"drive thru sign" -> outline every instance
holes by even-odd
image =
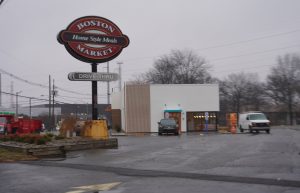
[[[99,73],[81,72],[72,72],[68,74],[68,79],[72,81],[114,81],[118,80],[118,74],[116,73]]]

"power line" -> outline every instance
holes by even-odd
[[[300,44],[295,44],[297,45],[293,45],[279,48],[270,49],[266,50],[264,50],[256,52],[249,53],[237,55],[229,56],[219,58],[211,59],[213,60],[208,60],[209,63],[213,62],[215,63],[219,61],[230,59],[237,58],[245,56],[257,55],[271,52],[279,50],[281,50],[293,48],[300,47]],[[138,67],[135,67],[135,69],[130,69],[130,73],[134,72],[138,73],[142,73],[140,72],[143,71],[143,68],[138,69]],[[124,71],[124,76],[125,76],[129,73],[126,71]],[[148,67],[151,68],[151,67],[152,66]]]
[[[0,73],[1,71],[2,73],[7,75],[15,79],[25,83],[29,84],[33,86],[37,86],[41,88],[48,89],[48,85],[45,85],[33,82],[22,78],[17,76],[2,69],[0,69]],[[55,88],[57,88],[59,90],[70,93],[75,94],[89,96],[88,94],[85,94],[73,91],[55,86]]]
[[[235,63],[230,63],[230,67],[233,67],[238,65],[243,67],[243,66],[247,65],[251,65],[251,64],[259,62],[261,63],[266,61],[270,61],[270,59],[268,56],[267,58],[265,57],[261,59],[258,59],[244,62],[241,64],[241,62]],[[217,65],[215,64],[213,64],[213,70],[218,69],[222,69],[227,68],[228,70],[228,65],[225,64],[225,63],[221,63]],[[269,64],[272,65],[274,64]]]
[[[198,51],[202,50],[205,50],[219,48],[231,46],[241,44],[247,43],[260,40],[272,38],[280,36],[282,36],[298,32],[300,31],[300,29],[296,29],[294,30],[278,33],[276,33],[268,35],[255,38],[248,39],[239,41],[237,41],[229,43],[221,44],[213,46],[210,46],[196,49],[194,49]],[[122,61],[126,61],[141,60],[152,59],[154,57],[158,57],[156,56],[144,56],[146,57],[141,57],[125,59]]]
[[[84,99],[89,100],[93,97],[87,97],[85,98],[81,97],[67,96],[61,95],[57,95],[56,98],[61,98],[59,97],[63,98],[67,98],[78,99]],[[107,96],[105,95],[99,95],[102,96]],[[49,95],[44,95],[47,96]]]
[[[21,97],[30,99],[31,98],[32,99],[44,101],[49,101],[47,99],[43,99],[34,97],[23,96],[18,94],[18,97]],[[17,96],[17,94],[5,92],[3,91],[0,92],[7,95]]]
[[[1,92],[1,93],[12,96],[17,96],[21,98],[23,97],[24,98],[38,100],[43,101],[47,101],[47,102],[50,100],[46,99],[38,98],[34,97],[30,97],[21,95],[17,94],[19,95],[15,94],[2,91]],[[55,100],[56,103],[66,104],[70,104],[68,103],[67,103]]]
[[[223,60],[231,59],[240,57],[247,56],[262,54],[272,52],[274,51],[288,49],[293,48],[300,47],[300,44],[295,44],[297,45],[294,45],[278,48],[271,49],[259,51],[257,52],[248,53],[244,54],[236,55],[223,57],[210,60],[209,59],[210,64],[212,62],[215,62],[213,63]],[[142,70],[134,69],[136,70],[132,70],[129,72],[139,72]],[[125,70],[125,74],[127,73]]]
[[[300,47],[300,44],[297,44],[295,45],[284,47],[272,49],[260,51],[259,52],[255,52],[244,54],[231,56],[219,58],[214,59],[210,60],[210,62],[213,61],[217,61],[222,60],[235,58],[240,57],[254,55],[266,53],[275,51],[279,50],[292,48],[299,47]]]
[[[15,79],[26,83],[31,85],[36,86],[43,88],[48,88],[48,86],[33,82],[26,80],[17,76],[2,69],[0,69],[1,72]]]
[[[267,66],[273,66],[273,64],[267,64],[263,65],[259,64],[261,65],[257,65],[245,67],[241,68],[244,70],[245,69],[258,69],[259,71],[258,67]],[[231,71],[237,71],[242,69],[239,68],[235,68],[233,69],[229,69],[218,71],[219,73]]]
[[[225,44],[215,45],[217,46],[211,46],[203,48],[197,49],[195,50],[206,50],[211,49],[224,47],[236,45],[246,43],[255,41],[265,39],[276,37],[289,34],[299,32],[300,30],[300,29],[298,29],[294,30],[280,33],[273,34],[250,39],[238,41]]]
[[[73,91],[65,89],[55,86],[55,88],[57,88],[59,90],[70,93],[75,94],[87,96],[91,96],[89,94],[85,94]]]

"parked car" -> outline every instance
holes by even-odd
[[[179,129],[178,125],[174,119],[161,119],[159,123],[158,121],[158,134],[161,135],[165,133],[166,134],[172,133],[173,134],[178,135],[179,133]]]
[[[243,113],[239,114],[239,128],[241,132],[244,132],[244,130],[249,130],[251,134],[254,131],[258,132],[262,130],[268,132],[266,133],[270,133],[270,122],[263,112],[248,112],[247,113]]]

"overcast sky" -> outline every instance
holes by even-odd
[[[83,16],[94,15],[106,18],[114,22],[130,40],[130,45],[115,59],[110,62],[110,72],[117,72],[117,62],[122,62],[122,77],[123,81],[131,80],[136,75],[146,71],[151,68],[156,58],[169,53],[173,49],[192,49],[200,56],[205,58],[212,67],[210,73],[215,77],[222,79],[231,73],[248,72],[257,73],[262,81],[264,80],[270,69],[276,62],[276,58],[287,53],[300,53],[300,0],[294,0],[142,0],[46,0],[5,0],[0,7],[0,69],[26,80],[48,86],[48,76],[51,75],[58,87],[88,95],[77,95],[59,90],[58,100],[70,103],[90,103],[91,82],[72,82],[67,79],[67,73],[77,71],[88,72],[92,71],[90,65],[73,58],[56,39],[58,32],[64,29],[74,20]],[[48,95],[48,89],[30,85],[2,73],[2,91],[10,92],[12,81],[14,92],[22,91],[21,95],[32,97],[44,98],[40,95]],[[106,84],[99,84],[99,103],[106,102]],[[98,65],[98,72],[106,71],[106,63]],[[9,97],[3,96],[3,106],[9,106]],[[117,82],[113,82],[110,87],[117,89]],[[24,98],[21,103],[28,104]]]

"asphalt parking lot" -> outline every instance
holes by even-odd
[[[198,133],[184,134],[180,136],[159,136],[155,135],[135,136],[119,136],[119,149],[99,149],[70,152],[65,159],[49,159],[36,162],[8,163],[0,164],[0,182],[1,192],[96,192],[100,191],[125,193],[134,192],[247,192],[300,192],[300,128],[277,127],[272,130],[270,134],[263,133],[257,134],[230,134],[206,133],[202,134]]]

